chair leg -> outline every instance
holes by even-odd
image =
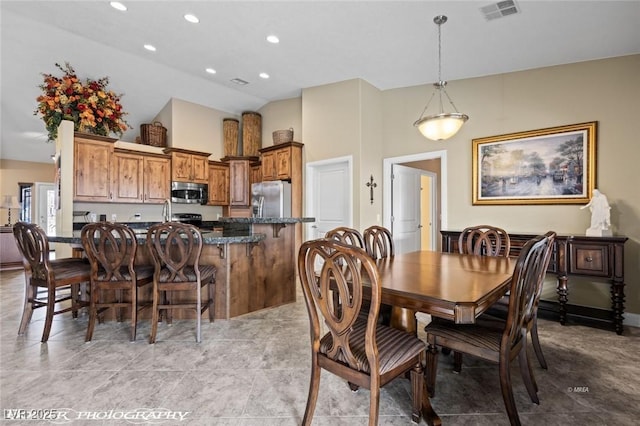
[[[89,317],[86,336],[85,337],[85,341],[87,342],[92,340],[95,324],[98,315],[97,310],[98,296],[99,292],[95,288],[91,288],[90,300],[89,313]]]
[[[540,365],[544,370],[548,369],[546,361],[542,352],[542,349],[539,340],[537,328],[537,317],[533,319],[533,325],[531,331],[531,338],[533,346],[535,353]]]
[[[35,299],[37,291],[30,283],[30,278],[25,277],[26,283],[22,318],[19,327],[18,334],[20,335],[24,334],[32,316],[34,299]]]
[[[121,304],[123,300],[123,291],[120,289],[116,290],[115,289],[115,294],[116,300],[118,304]],[[123,309],[120,305],[116,310],[116,318],[117,322],[122,322],[123,317],[122,313],[122,309]]]
[[[135,282],[131,289],[131,322],[130,337],[130,341],[134,342],[136,340],[137,330],[137,319],[138,307],[137,298],[138,288]]]
[[[378,426],[379,410],[380,390],[379,381],[377,385],[371,384],[370,395],[369,423],[369,426]]]
[[[197,289],[196,302],[196,342],[199,343],[201,342],[201,325],[202,309],[201,311],[202,303],[202,289],[198,285]]]
[[[454,351],[454,367],[453,371],[456,373],[460,373],[462,368],[462,366],[463,354],[460,352]]]
[[[158,301],[159,296],[160,298],[159,291],[155,288],[154,289],[153,299],[152,306],[152,310],[151,328],[149,338],[149,343],[152,344],[156,342],[156,337],[158,325],[159,318]]]
[[[317,355],[313,354],[311,373],[307,402],[302,424],[303,426],[307,426],[311,425],[317,401],[319,391],[320,381],[320,369],[317,364]]]
[[[79,296],[79,284],[72,284],[70,286],[71,298],[72,318],[78,318]]]
[[[215,314],[215,303],[214,305],[215,296],[214,291],[215,293],[215,279],[213,279],[207,284],[208,294],[208,310],[209,320],[210,322],[214,322]]]
[[[539,405],[539,400],[537,394],[537,385],[535,381],[529,360],[527,350],[526,339],[523,346],[518,355],[519,359],[519,365],[522,378],[528,393],[530,397],[532,402]]]
[[[43,333],[41,341],[43,343],[47,342],[49,337],[55,310],[55,300],[56,292],[55,288],[49,286],[48,291],[45,321]]]
[[[501,359],[499,365],[500,382],[501,390],[507,413],[512,426],[521,426],[519,417],[512,390],[512,386],[510,374],[510,364],[508,360]]]
[[[411,385],[412,391],[412,422],[416,424],[420,423],[422,407],[423,392],[424,386],[424,372],[421,363],[418,363],[410,372]]]
[[[438,357],[438,350],[435,342],[429,341],[428,346],[426,353],[426,367],[424,373],[425,376],[427,389],[432,398],[435,396],[435,386],[436,376]]]

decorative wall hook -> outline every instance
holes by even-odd
[[[373,175],[370,176],[370,181],[366,183],[366,186],[370,188],[370,201],[372,205],[374,201],[374,195],[373,189],[377,187],[377,185],[374,181]]]

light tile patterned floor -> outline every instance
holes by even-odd
[[[92,342],[84,343],[87,320],[86,314],[74,321],[69,313],[56,317],[48,344],[40,344],[43,310],[37,310],[25,336],[16,336],[22,304],[24,274],[20,271],[0,272],[0,408],[4,424],[49,424],[104,425],[141,424],[141,420],[125,420],[117,416],[153,409],[156,414],[162,409],[186,413],[184,419],[160,420],[148,424],[275,426],[300,425],[305,407],[309,377],[309,324],[301,295],[296,303],[247,315],[227,321],[203,322],[202,343],[195,343],[193,321],[180,321],[171,326],[160,324],[157,344],[147,344],[149,325],[147,319],[140,322],[137,342],[128,342],[128,324],[112,322],[97,325]],[[523,425],[636,425],[640,416],[640,329],[627,327],[623,336],[605,330],[540,321],[540,337],[550,370],[544,371],[534,363],[541,405],[531,404],[516,365],[513,371],[515,397]],[[446,425],[509,425],[500,392],[497,367],[466,356],[462,374],[452,374],[452,357],[441,355],[437,379],[437,394],[432,403]],[[368,390],[351,393],[344,381],[323,371],[314,424],[320,426],[367,425]],[[409,381],[399,379],[382,390],[380,412],[382,425],[410,425]],[[6,420],[10,409],[64,409],[69,422],[22,422]],[[82,412],[91,412],[94,419],[78,419]]]

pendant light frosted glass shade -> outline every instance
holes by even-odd
[[[441,79],[441,25],[445,23],[448,18],[443,15],[437,15],[433,20],[438,26],[438,82],[434,83],[435,89],[423,111],[419,119],[414,122],[414,126],[418,128],[422,135],[428,139],[436,141],[445,140],[455,135],[469,118],[466,114],[458,112],[453,102],[446,91],[445,87],[447,82]],[[437,94],[439,109],[437,114],[425,115],[431,102]],[[455,112],[445,113],[443,105],[443,93]]]
[[[414,123],[414,126],[418,127],[421,134],[428,139],[436,141],[445,140],[456,134],[462,126],[468,119],[467,115],[459,113],[440,113],[442,114],[433,115],[421,118]]]

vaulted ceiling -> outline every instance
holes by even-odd
[[[382,90],[434,83],[438,78],[438,39],[433,17],[442,13],[450,19],[442,28],[442,77],[448,81],[548,66],[640,53],[640,1],[517,1],[518,13],[488,20],[481,8],[496,4],[490,1],[121,1],[129,9],[123,13],[111,7],[107,1],[4,1],[0,2],[1,28],[1,158],[49,162],[54,146],[47,143],[43,122],[34,114],[42,72],[56,74],[55,63],[70,62],[81,78],[110,77],[110,89],[124,94],[122,101],[132,128],[121,139],[134,141],[141,123],[147,123],[174,97],[231,113],[254,110],[271,101],[299,96],[304,88],[360,77]],[[195,14],[201,21],[195,25],[184,20],[184,13]],[[265,40],[270,33],[279,36],[280,44],[270,44]],[[240,86],[230,81],[238,77],[250,84]],[[158,48],[154,53],[142,48],[147,43]],[[261,71],[270,74],[267,80],[257,76]],[[206,68],[216,69],[216,74],[205,73]]]

